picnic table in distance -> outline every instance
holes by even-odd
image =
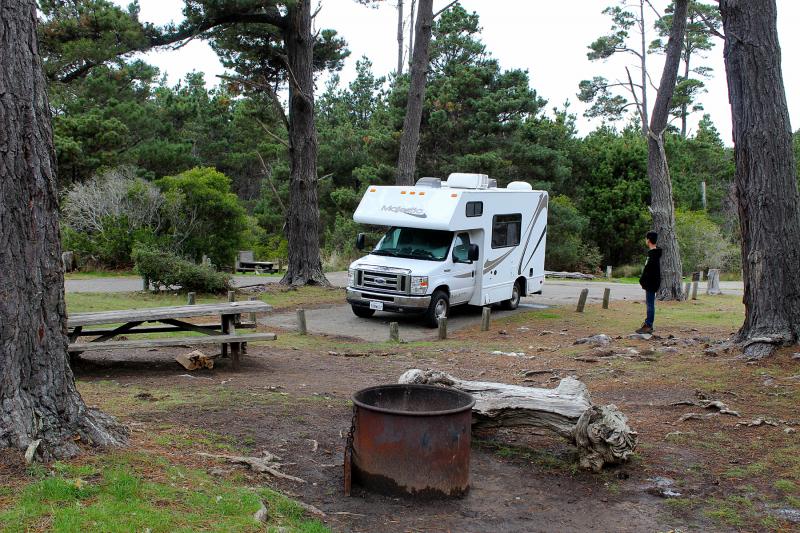
[[[67,321],[69,333],[69,351],[72,356],[87,351],[105,350],[123,348],[148,348],[170,346],[206,344],[221,344],[223,358],[227,355],[228,345],[230,347],[234,368],[238,368],[240,353],[248,341],[276,340],[275,333],[259,333],[237,334],[236,329],[255,328],[256,323],[241,322],[241,315],[264,313],[272,310],[272,305],[257,301],[228,302],[207,304],[81,313],[70,315]],[[147,333],[169,333],[182,331],[202,333],[207,336],[175,337],[156,339],[109,340],[117,336]],[[181,319],[204,316],[220,316],[220,322],[211,324],[195,324]],[[87,342],[78,342],[79,337],[95,337]],[[141,326],[146,323],[161,323],[159,326]],[[123,323],[115,328],[108,325]],[[91,326],[101,326],[93,329],[84,329]]]

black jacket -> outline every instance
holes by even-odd
[[[648,251],[648,257],[643,271],[639,281],[641,286],[644,290],[653,292],[658,291],[661,282],[660,259],[663,251],[659,248],[655,248]]]

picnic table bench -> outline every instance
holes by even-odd
[[[274,263],[267,261],[256,261],[254,258],[254,253],[251,251],[239,251],[236,257],[235,268],[235,272],[255,272],[259,271],[269,273],[278,272],[274,267]]]
[[[172,346],[220,344],[223,358],[227,356],[229,345],[234,369],[238,368],[240,354],[248,342],[275,340],[275,333],[255,333],[237,334],[236,329],[256,328],[256,323],[241,322],[241,314],[254,314],[270,312],[273,306],[260,301],[234,302],[95,312],[73,314],[68,317],[69,351],[71,356],[76,356],[82,352],[126,348],[147,348]],[[203,333],[207,336],[176,337],[153,339],[110,340],[118,336],[135,334],[185,332]],[[204,316],[220,316],[220,323],[196,324],[181,319]],[[80,337],[95,337],[87,342],[79,342]],[[146,323],[161,323],[157,326],[141,326]]]

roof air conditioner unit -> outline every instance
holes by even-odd
[[[447,185],[451,188],[476,189],[486,189],[489,185],[489,180],[488,175],[482,174],[453,173],[448,176]]]
[[[442,183],[440,178],[428,177],[422,177],[417,181],[415,186],[420,187],[441,188]]]
[[[523,190],[528,191],[532,190],[532,186],[529,183],[520,181],[514,181],[509,183],[506,188],[510,190]]]

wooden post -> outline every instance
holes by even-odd
[[[399,330],[399,326],[398,322],[389,322],[389,335],[390,341],[398,342],[400,341]]]
[[[235,291],[231,290],[232,291],[228,291],[228,301],[231,302],[235,302],[236,300],[236,298]]]
[[[711,295],[717,295],[722,294],[720,288],[720,269],[709,269],[706,294]]]
[[[253,313],[250,313],[250,319],[253,324],[257,326],[257,316],[255,312],[251,312]],[[255,296],[250,296],[248,301],[257,301],[259,297]]]
[[[603,302],[602,306],[604,310],[609,308],[610,295],[611,289],[607,287],[607,288],[604,289]]]
[[[581,313],[584,312],[584,309],[588,295],[588,288],[583,288],[580,294],[578,303],[576,311]]]
[[[609,264],[606,268],[606,276],[608,279],[612,279],[612,266],[610,265]]]
[[[707,201],[706,186],[706,182],[702,180],[701,185],[701,198],[702,206],[704,210],[707,210]]]
[[[447,317],[440,317],[438,320],[438,340],[446,340],[447,336]]]
[[[298,332],[302,335],[307,335],[307,326],[306,321],[305,310],[301,308],[297,310],[297,318]]]
[[[143,277],[142,279],[143,283],[143,290],[144,292],[148,292],[150,289],[150,282],[148,278],[147,277]]]
[[[490,327],[491,312],[491,308],[487,306],[488,307],[483,307],[482,312],[481,331],[488,331]]]
[[[687,300],[689,299],[690,289],[690,282],[686,282],[684,288],[683,300]]]
[[[194,292],[189,292],[187,295],[187,305],[195,305],[196,301],[196,293]]]
[[[692,300],[697,300],[697,295],[699,281],[693,281],[692,284]]]

